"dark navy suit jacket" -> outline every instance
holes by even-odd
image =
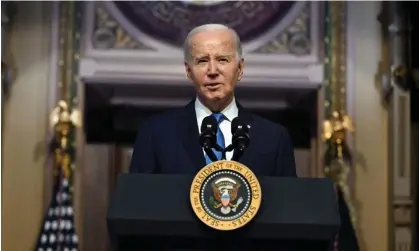
[[[188,174],[195,175],[200,169],[206,165],[204,153],[199,143],[199,133],[193,100],[183,108],[157,115],[143,122],[138,132],[129,169],[131,173],[152,173],[175,174]],[[293,147],[289,134],[285,128],[281,126],[249,112],[238,103],[239,115],[247,124],[251,126],[250,133],[250,142],[248,147],[238,161],[248,167],[258,176],[283,176],[296,177],[296,171]]]

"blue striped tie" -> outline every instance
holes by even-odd
[[[219,126],[222,121],[226,118],[222,113],[213,113],[212,115],[216,120],[218,124],[218,130],[216,136],[217,143],[220,147],[225,148],[225,141],[224,136]],[[212,149],[214,153],[218,160],[221,160],[222,156],[222,152]],[[212,163],[211,159],[206,155],[205,154],[206,163],[208,164]]]

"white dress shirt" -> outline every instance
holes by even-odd
[[[220,128],[224,136],[225,143],[225,147],[229,146],[232,142],[231,123],[234,118],[238,116],[238,108],[236,104],[234,97],[233,100],[221,113],[226,117],[219,125],[219,129]],[[210,110],[201,103],[197,97],[195,103],[195,110],[196,114],[199,133],[201,133],[201,127],[203,119],[208,116],[212,114],[211,110]],[[231,160],[233,153],[233,151],[226,153],[226,159]],[[205,152],[203,149],[204,154],[205,156]]]

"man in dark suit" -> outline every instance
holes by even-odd
[[[197,97],[183,108],[156,116],[144,122],[138,132],[129,169],[133,173],[137,172],[144,173],[185,174],[195,175],[203,167],[211,162],[204,152],[199,143],[200,128],[204,117],[211,115],[216,116],[220,129],[217,134],[217,144],[220,137],[223,145],[228,146],[231,142],[231,121],[238,116],[250,126],[250,144],[238,161],[250,168],[258,176],[285,176],[296,177],[296,171],[293,148],[289,134],[285,128],[251,113],[245,109],[235,100],[234,91],[237,83],[242,79],[244,64],[240,39],[235,31],[219,24],[208,24],[196,28],[191,31],[185,41],[184,56],[186,74],[188,78],[195,86]],[[233,153],[227,153],[226,159],[231,159]]]

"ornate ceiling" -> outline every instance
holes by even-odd
[[[251,52],[262,53],[272,53],[306,55],[311,52],[310,33],[310,10],[309,5],[303,2],[285,1],[271,1],[267,2],[257,1],[159,1],[155,2],[145,1],[117,1],[106,3],[105,8],[96,7],[95,22],[95,29],[92,43],[96,49],[109,49],[113,48],[126,49],[158,50],[159,45],[180,48],[188,32],[195,26],[207,23],[220,23],[228,25],[237,31],[244,44]]]
[[[302,1],[146,1],[107,1],[105,2],[87,2],[84,17],[82,40],[83,46],[80,63],[80,75],[84,82],[107,83],[134,83],[138,85],[151,85],[189,86],[184,70],[182,44],[188,32],[198,25],[208,23],[223,23],[235,29],[241,38],[246,66],[245,75],[239,87],[253,89],[265,88],[284,89],[316,89],[323,82],[323,36],[322,3]]]
[[[221,23],[229,26],[237,31],[243,42],[247,42],[255,39],[281,21],[295,3],[291,1],[254,2],[248,1],[241,2],[221,1],[209,4],[210,1],[160,1],[156,2],[142,1],[127,1],[129,2],[116,1],[115,5],[134,26],[148,35],[156,39],[178,47],[182,45],[184,39],[189,31],[196,26],[208,23]]]

